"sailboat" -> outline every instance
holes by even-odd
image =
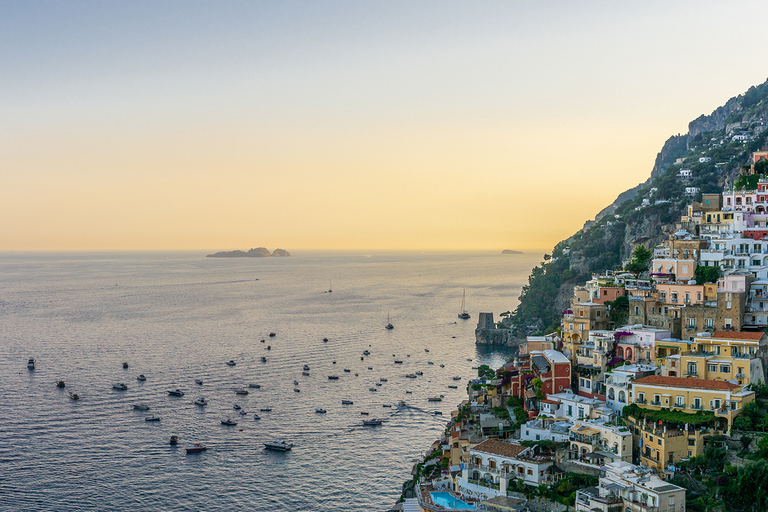
[[[470,317],[469,313],[466,311],[465,302],[465,297],[466,293],[464,289],[463,296],[461,307],[461,311],[458,315],[458,318],[463,319],[469,319]]]
[[[394,329],[394,325],[391,323],[389,313],[388,311],[388,316],[387,323],[385,327],[389,330]]]

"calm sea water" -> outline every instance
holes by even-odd
[[[220,259],[177,253],[3,253],[0,261],[0,510],[284,510],[297,511],[386,510],[399,495],[401,483],[410,477],[411,462],[442,434],[450,411],[466,396],[463,383],[451,379],[476,377],[473,365],[503,363],[508,353],[476,349],[473,333],[479,311],[500,312],[514,308],[521,287],[541,255],[308,253],[286,258]],[[262,442],[283,438],[296,444],[290,453],[265,451]],[[463,288],[472,320],[456,322]],[[363,427],[361,411],[386,420],[381,427]],[[183,447],[196,441],[207,444],[208,452],[187,455]],[[235,395],[235,390],[251,382],[262,385],[245,396]],[[412,408],[399,410],[382,407],[404,399]],[[185,397],[168,397],[166,389],[184,389]],[[191,402],[202,395],[211,402],[204,409]],[[237,427],[222,426],[219,419],[237,418]],[[257,422],[252,416],[262,407],[272,407]],[[29,356],[37,359],[36,371],[25,369]],[[152,408],[144,413],[131,406],[142,401]],[[181,436],[178,448],[168,444],[170,434]],[[442,403],[427,402],[428,396],[446,395]],[[235,402],[249,413],[241,417],[232,409]],[[128,391],[113,390],[115,381],[128,384]],[[395,330],[384,330],[388,311]],[[150,414],[161,416],[161,422],[144,422]],[[423,371],[417,379],[404,378],[405,373]],[[80,401],[69,400],[69,391],[80,393]],[[54,386],[58,378],[67,382],[64,390]],[[310,376],[302,376],[302,365],[310,365]],[[354,405],[342,406],[341,399],[354,400]]]

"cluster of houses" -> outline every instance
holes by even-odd
[[[580,511],[685,511],[685,489],[665,481],[679,462],[702,455],[709,437],[732,434],[735,419],[756,396],[750,385],[764,383],[768,359],[768,181],[760,177],[755,190],[728,190],[720,194],[703,194],[701,202],[690,204],[674,234],[663,244],[654,248],[649,270],[640,276],[624,272],[605,272],[574,288],[569,308],[563,314],[560,332],[544,336],[529,336],[520,346],[517,358],[497,370],[495,380],[472,380],[468,398],[455,413],[444,439],[434,445],[450,463],[443,480],[429,483],[429,490],[442,489],[455,493],[454,509],[514,510],[525,510],[525,501],[517,491],[521,483],[533,486],[557,484],[567,471],[599,475],[599,486],[577,491],[575,507]],[[627,304],[626,325],[614,325],[610,309],[620,302]],[[423,488],[418,497],[421,510],[444,510],[427,497]],[[510,411],[511,421],[490,412],[505,407]],[[718,276],[710,282],[697,282],[696,275]],[[754,153],[754,162],[768,158],[768,152]],[[698,267],[715,267],[712,272],[697,272]],[[466,421],[467,410],[479,421]]]

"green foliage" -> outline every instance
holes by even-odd
[[[496,372],[487,365],[480,365],[477,370],[478,374],[478,377],[485,380],[491,380],[496,378]]]
[[[720,270],[719,266],[703,266],[699,265],[701,266],[697,266],[695,273],[695,279],[698,284],[709,283],[715,283],[719,279],[720,275]]]
[[[623,269],[634,274],[639,274],[647,270],[654,253],[642,245],[638,245],[634,250],[632,259]]]
[[[732,511],[737,512],[752,512],[768,510],[768,488],[765,484],[768,479],[768,460],[761,460],[747,465],[739,472],[737,477],[729,479],[728,483],[722,491],[722,497]]]
[[[768,174],[768,160],[762,160],[754,164],[754,170],[755,174]]]
[[[605,304],[610,307],[609,319],[615,325],[624,325],[628,319],[629,307],[629,303],[628,296],[624,295],[619,297],[613,301],[607,301]]]
[[[737,180],[734,185],[735,190],[757,190],[757,184],[761,176],[757,174],[746,175],[742,173]]]
[[[513,409],[513,410],[515,417],[515,421],[519,424],[523,424],[527,422],[528,420],[528,415],[525,411],[522,406],[518,406]]]
[[[698,426],[715,423],[716,419],[713,412],[707,411],[699,411],[695,414],[691,414],[676,410],[658,410],[644,409],[633,403],[623,408],[622,415],[625,417],[631,417],[641,421],[644,417],[650,422],[656,422],[661,421],[679,425],[683,425],[687,423],[694,426]]]
[[[513,408],[518,407],[522,407],[523,405],[523,399],[518,396],[510,396],[507,401],[507,406]]]
[[[493,407],[492,409],[492,413],[497,417],[501,419],[510,419],[510,415],[508,410],[504,407]]]

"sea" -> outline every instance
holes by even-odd
[[[388,510],[397,499],[415,461],[444,431],[451,412],[466,397],[466,381],[477,376],[476,365],[499,366],[510,357],[510,350],[476,347],[474,336],[478,313],[511,311],[532,268],[543,254],[304,252],[281,258],[206,258],[204,252],[0,252],[0,510],[68,511],[155,510],[355,511]],[[286,440],[295,446],[288,453],[264,450],[265,441]],[[457,319],[464,293],[471,320]],[[207,451],[188,455],[184,447],[203,442]],[[382,426],[363,426],[365,418],[382,418]],[[204,408],[192,402],[202,395],[210,402]],[[169,396],[166,390],[179,388],[185,396]],[[246,396],[234,391],[256,383]],[[180,437],[178,446],[168,444],[171,434]],[[27,370],[28,358],[35,358],[36,369]],[[139,403],[150,405],[146,412],[132,408]],[[114,383],[126,383],[128,390],[113,389]],[[160,416],[160,422],[144,421],[150,415]],[[309,376],[301,375],[304,364],[310,366]],[[404,375],[423,371],[415,380]],[[237,426],[220,423],[231,417]],[[389,318],[395,329],[384,329]],[[427,400],[442,395],[441,403]],[[394,407],[403,399],[407,408]],[[246,414],[233,410],[236,403]]]

